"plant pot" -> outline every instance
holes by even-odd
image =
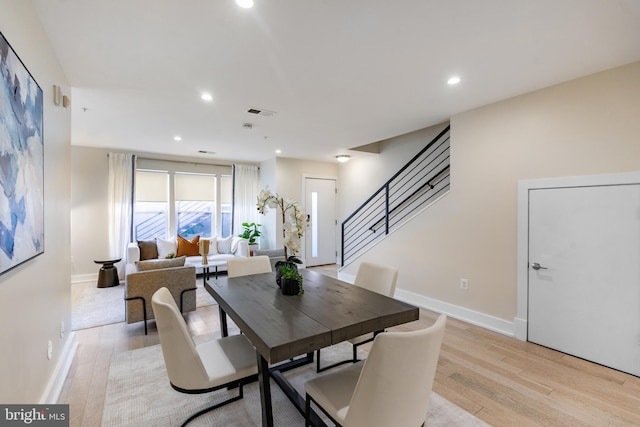
[[[297,266],[296,263],[292,262],[284,261],[278,261],[275,265],[276,278],[276,282],[280,288],[281,286],[281,268],[286,265],[286,266],[290,266],[297,270]]]
[[[283,295],[298,295],[300,291],[300,287],[297,279],[293,279],[281,278],[281,291]]]
[[[254,243],[252,244],[248,244],[249,254],[249,256],[254,256],[254,251],[255,251],[259,249],[259,245],[258,243]]]

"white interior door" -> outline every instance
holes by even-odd
[[[529,190],[529,302],[528,339],[533,342],[632,374],[640,376],[640,185],[618,185],[543,189]]]
[[[336,183],[335,179],[305,178],[305,186],[306,210],[310,220],[305,235],[305,262],[307,266],[312,266],[328,264],[334,264],[336,260]]]

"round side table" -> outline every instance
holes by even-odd
[[[102,264],[102,267],[100,268],[97,286],[98,288],[102,288],[115,286],[119,286],[119,279],[117,269],[114,264],[121,261],[121,258],[117,259],[97,260],[93,260],[97,264]]]

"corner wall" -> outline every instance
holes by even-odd
[[[16,0],[0,0],[0,30],[44,92],[44,169],[45,253],[0,276],[0,379],[0,402],[7,404],[16,403],[56,403],[50,400],[59,384],[52,384],[67,361],[64,356],[71,353],[70,303],[70,110],[54,106],[52,90],[54,84],[62,87],[63,93],[70,94],[66,78],[30,1]],[[53,358],[47,359],[47,343],[50,339],[53,346]]]
[[[640,170],[640,62],[575,80],[456,115],[451,120],[451,190],[449,194],[361,258],[396,265],[400,270],[398,285],[405,295],[417,301],[433,301],[491,318],[506,325],[512,323],[516,314],[516,294],[517,194],[518,180],[635,171]],[[356,188],[358,183],[377,179],[376,171],[362,171],[357,183],[352,175],[341,171],[341,187]],[[458,285],[461,277],[469,280],[469,289],[463,292]],[[345,274],[355,274],[359,261],[345,270]],[[352,203],[341,194],[340,205],[346,206]],[[416,139],[411,134],[390,140]],[[359,199],[363,200],[370,194],[361,194]],[[384,163],[384,151],[378,160]],[[344,168],[356,167],[349,162]]]

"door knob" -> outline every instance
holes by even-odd
[[[542,267],[539,263],[533,263],[532,266],[533,269],[535,270],[539,270],[543,269],[541,270],[547,269],[546,267]]]

